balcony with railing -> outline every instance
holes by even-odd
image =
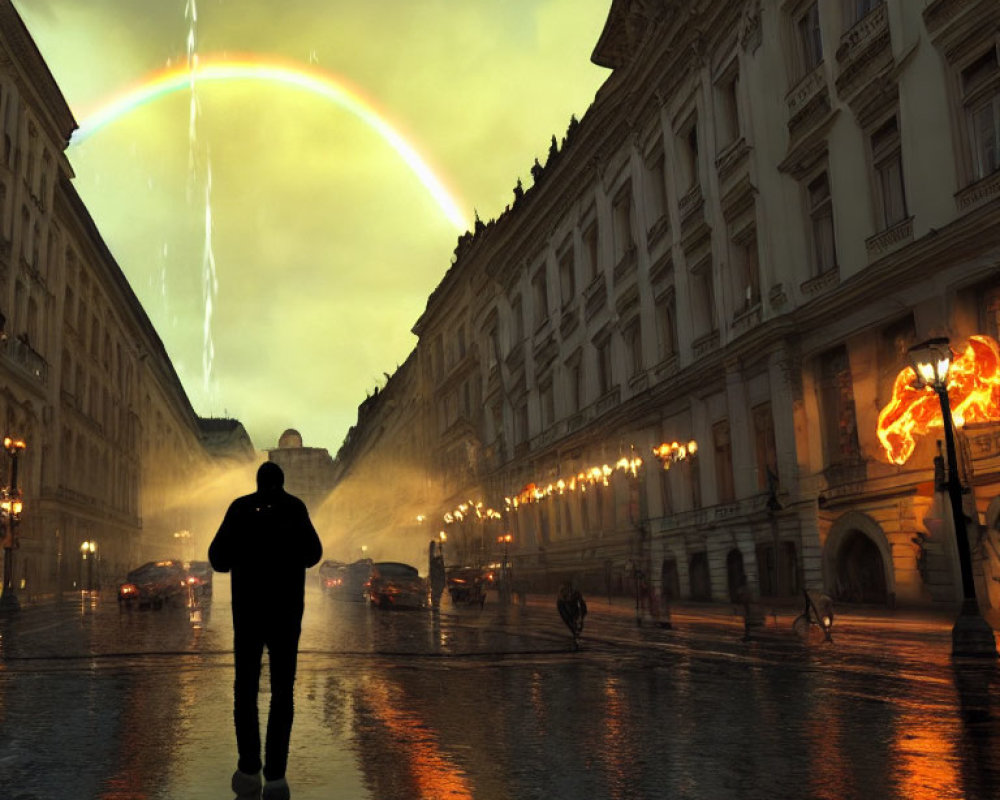
[[[891,48],[888,9],[886,3],[881,3],[860,19],[842,35],[836,54],[838,69],[836,84],[838,94],[845,99],[850,99],[877,76],[890,69],[893,63]]]
[[[613,283],[616,288],[620,287],[624,282],[630,278],[634,278],[636,274],[637,262],[637,251],[636,247],[633,243],[622,253],[613,270]]]
[[[607,300],[607,289],[605,279],[603,274],[598,274],[592,282],[586,289],[584,294],[585,298],[585,316],[588,321],[602,309],[605,307]]]
[[[15,336],[7,339],[5,350],[9,359],[26,374],[43,386],[47,385],[48,377],[48,365],[45,359],[31,347],[26,336]]]
[[[866,249],[870,259],[875,260],[892,252],[913,241],[913,216],[910,216],[893,225],[887,229],[876,234],[865,240]]]
[[[696,338],[691,344],[693,354],[695,358],[700,358],[718,349],[720,344],[719,330],[715,329]]]
[[[786,95],[785,100],[788,118],[787,125],[790,134],[793,139],[806,129],[812,126],[812,122],[819,116],[829,113],[830,106],[824,66],[821,62],[819,65],[801,78]]]
[[[578,327],[579,321],[579,310],[575,296],[562,308],[559,325],[560,336],[565,340]]]
[[[703,213],[704,199],[702,193],[700,184],[695,184],[692,188],[679,199],[679,210],[682,226],[682,233],[686,233],[688,229],[694,226],[703,219]]]
[[[559,348],[554,334],[550,332],[546,335],[535,340],[532,354],[535,364],[536,370],[542,370],[558,356]]]
[[[596,415],[600,415],[607,412],[620,405],[621,401],[621,391],[619,386],[615,386],[601,397],[597,401],[595,405],[596,411]]]
[[[767,510],[768,493],[758,493],[735,501],[669,514],[660,519],[660,531],[665,532],[688,528],[703,528],[726,522],[760,518]]]
[[[647,243],[647,247],[651,250],[656,247],[669,231],[669,219],[665,211],[654,221],[647,231],[646,235]]]
[[[838,267],[834,266],[804,281],[800,286],[801,291],[806,298],[811,298],[825,292],[839,284],[839,271]]]
[[[715,163],[719,178],[720,184],[725,185],[741,168],[746,166],[750,149],[744,137],[741,136],[722,149],[717,156]]]
[[[510,349],[505,358],[505,362],[509,371],[513,371],[524,365],[524,346],[523,341],[519,341]]]

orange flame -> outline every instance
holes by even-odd
[[[948,376],[948,395],[955,425],[1000,420],[1000,347],[993,338],[983,335],[970,336],[966,350],[953,360]],[[892,400],[881,411],[878,419],[877,434],[891,462],[901,465],[907,461],[915,448],[915,437],[925,435],[931,427],[942,428],[942,419],[938,397],[930,387],[915,388],[916,373],[912,367],[906,367],[898,374],[893,387]]]

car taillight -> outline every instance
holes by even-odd
[[[134,595],[138,594],[138,590],[136,586],[132,584],[123,584],[119,590],[120,596],[125,597]]]
[[[189,576],[187,579],[187,583],[191,585],[196,585],[200,583],[200,579],[195,576]]]

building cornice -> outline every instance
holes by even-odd
[[[0,54],[0,61],[6,58],[15,69],[19,88],[26,94],[34,95],[34,101],[30,104],[34,113],[38,115],[51,140],[65,149],[73,132],[78,126],[63,95],[23,21],[10,0],[0,0],[0,28],[4,33]]]
[[[411,329],[419,338],[427,332],[429,321],[447,301],[453,288],[465,277],[465,269],[484,271],[504,286],[515,281],[504,280],[511,271],[516,275],[547,246],[553,229],[587,193],[589,188],[602,180],[606,165],[662,106],[664,94],[649,77],[655,73],[680,76],[675,81],[683,81],[693,66],[702,69],[706,42],[700,30],[719,30],[721,21],[730,18],[734,27],[738,22],[741,5],[732,3],[701,2],[686,14],[652,12],[650,25],[656,28],[656,36],[644,36],[639,54],[626,69],[618,70],[607,79],[554,163],[547,165],[541,178],[496,219],[486,223],[480,231],[463,235],[456,251],[456,258],[430,296],[424,311]],[[627,86],[644,87],[640,93],[624,91]],[[612,82],[621,91],[606,91]],[[609,19],[616,14],[613,7]]]

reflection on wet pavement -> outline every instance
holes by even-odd
[[[534,798],[749,798],[983,800],[1000,796],[1000,727],[996,707],[1000,681],[995,664],[954,668],[930,638],[923,661],[912,638],[896,647],[881,633],[878,647],[805,648],[789,639],[742,644],[726,630],[694,627],[670,633],[644,631],[595,615],[582,651],[574,654],[553,610],[527,608],[443,609],[439,612],[390,612],[309,594],[303,631],[289,777],[295,798],[530,800]],[[0,622],[0,797],[16,800],[66,798],[115,800],[225,798],[236,755],[231,716],[232,663],[228,585],[219,580],[213,603],[153,612],[120,612],[114,602],[92,596],[25,610]]]

